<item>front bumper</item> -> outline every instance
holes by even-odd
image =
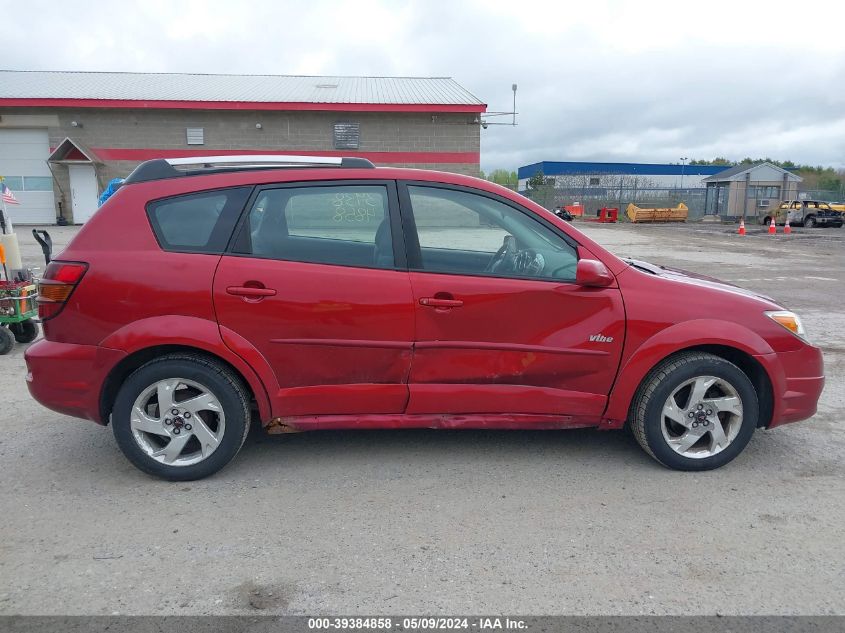
[[[822,225],[843,224],[843,216],[839,214],[829,214],[822,215],[820,214],[815,216],[815,220],[817,224]]]
[[[31,395],[43,406],[63,414],[86,419],[102,424],[106,424],[100,413],[100,396],[104,382],[110,371],[126,354],[122,351],[96,346],[69,344],[42,340],[29,347],[25,353],[27,369],[26,382]]]
[[[823,389],[825,380],[821,350],[806,343],[797,351],[773,353],[755,357],[765,368],[772,382],[774,400],[772,418],[767,427],[772,428],[782,424],[800,421],[811,417],[816,413],[818,401]]]

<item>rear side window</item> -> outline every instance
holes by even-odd
[[[343,185],[288,187],[261,191],[249,212],[234,251],[265,258],[312,263],[377,268],[392,268],[394,264],[393,248],[389,220],[388,190],[384,185]]]
[[[202,192],[154,201],[148,204],[147,211],[150,222],[159,243],[164,250],[185,252],[208,253],[222,253],[225,249],[239,215],[251,192],[250,186]]]

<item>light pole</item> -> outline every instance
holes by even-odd
[[[681,177],[680,188],[683,189],[683,184],[685,167],[685,163],[688,159],[688,157],[681,157],[680,159],[682,163],[682,168]]]

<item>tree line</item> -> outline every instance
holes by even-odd
[[[737,165],[768,162],[795,173],[803,178],[802,189],[809,190],[821,190],[835,192],[845,192],[845,169],[836,170],[830,167],[816,166],[795,163],[789,160],[780,161],[766,157],[754,159],[747,157],[739,161],[731,161],[724,157],[717,157],[711,160],[691,160],[689,165],[721,165],[727,168]],[[500,168],[487,173],[481,170],[480,177],[490,181],[516,190],[518,183],[518,172]],[[537,190],[548,183],[539,172],[529,183],[529,189]]]
[[[739,161],[731,161],[724,157],[717,157],[711,160],[691,160],[689,165],[723,165],[727,168],[737,165],[752,164],[767,162],[797,174],[803,178],[802,189],[812,189],[839,192],[845,190],[845,169],[836,170],[831,167],[817,166],[796,163],[792,161],[779,161],[768,157],[754,159],[746,157]]]

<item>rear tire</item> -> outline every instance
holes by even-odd
[[[166,355],[146,363],[127,378],[119,390],[112,413],[112,428],[116,441],[127,458],[139,469],[149,474],[172,481],[196,480],[214,474],[233,459],[243,445],[250,427],[250,396],[241,379],[228,367],[201,355],[179,353]]]
[[[757,394],[751,382],[744,372],[727,360],[711,354],[699,352],[684,352],[668,358],[651,371],[640,386],[631,408],[630,426],[638,442],[645,451],[663,465],[677,470],[696,471],[715,469],[732,461],[747,445],[757,425],[759,410]]]
[[[37,337],[39,333],[39,329],[36,323],[30,319],[18,323],[14,323],[9,325],[10,330],[14,336],[15,340],[19,343],[25,344],[34,341]]]
[[[0,325],[0,355],[8,354],[14,346],[15,341],[12,332],[4,326]]]

